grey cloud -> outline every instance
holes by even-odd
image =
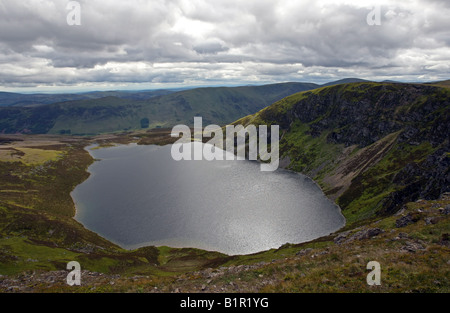
[[[198,53],[201,54],[215,54],[229,50],[230,49],[217,42],[206,42],[197,45],[192,48]]]
[[[354,3],[336,1],[327,5],[314,1],[187,1],[183,0],[165,1],[146,1],[80,0],[82,26],[69,26],[66,22],[66,1],[34,0],[2,0],[0,4],[0,81],[2,86],[38,84],[74,84],[88,82],[145,82],[224,81],[273,81],[323,79],[344,75],[372,78],[389,76],[390,72],[408,79],[416,75],[427,78],[447,78],[448,69],[438,64],[449,61],[450,27],[450,7],[447,1],[432,1],[418,0],[406,2],[393,0],[382,6],[381,26],[368,26],[365,19],[370,9]],[[148,66],[165,63],[166,67],[156,67],[148,74],[148,68],[130,70],[136,62]],[[113,71],[107,64],[123,64]]]

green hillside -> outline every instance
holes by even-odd
[[[427,83],[427,85],[440,86],[438,87],[450,88],[450,80],[444,80],[446,81],[442,81]]]
[[[279,84],[260,86],[202,88],[187,90],[143,100],[137,99],[126,99],[110,96],[97,99],[70,101],[33,107],[0,107],[0,132],[5,133],[60,134],[91,135],[101,133],[147,128],[170,127],[179,124],[192,125],[194,116],[202,116],[205,124],[224,124],[232,122],[242,116],[254,113],[276,101],[297,92],[317,88],[316,84],[300,83],[284,83]]]
[[[420,198],[435,199],[445,191],[450,191],[449,173],[450,93],[449,89],[432,86],[408,84],[372,83],[354,83],[321,88],[296,94],[281,100],[257,113],[238,120],[235,124],[272,124],[279,125],[282,138],[280,143],[281,163],[290,169],[307,174],[320,184],[326,194],[340,205],[349,224],[383,214],[392,214],[399,210],[407,202]]]
[[[126,99],[143,100],[158,96],[169,94],[177,90],[164,89],[162,90],[130,91],[97,91],[91,92],[62,94],[58,93],[54,94],[27,94],[4,92],[0,92],[0,106],[37,106],[68,101],[92,99],[97,99],[110,96]]]

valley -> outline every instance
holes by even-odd
[[[51,113],[26,111],[40,120],[35,125],[48,125],[43,128],[32,128],[33,119],[11,120],[15,113],[9,111],[6,120],[2,114],[2,123],[46,134],[2,134],[0,149],[0,236],[0,288],[3,292],[40,291],[79,292],[449,292],[449,260],[450,205],[449,166],[449,92],[444,83],[430,85],[414,84],[355,82],[328,86],[292,93],[260,108],[228,115],[218,120],[211,118],[205,122],[280,126],[280,166],[311,177],[331,200],[339,205],[346,220],[346,226],[333,234],[305,243],[288,243],[278,248],[247,255],[232,255],[190,248],[144,247],[130,251],[123,249],[88,230],[73,219],[75,208],[70,192],[88,177],[87,168],[94,160],[84,148],[94,143],[104,146],[132,143],[140,145],[173,143],[176,139],[169,137],[171,124],[153,124],[149,117],[149,130],[136,124],[140,116],[127,126],[130,130],[110,132],[107,126],[96,126],[87,132],[106,132],[90,136],[77,136],[68,120],[61,119],[61,125],[70,125],[72,135],[58,135],[57,121]],[[65,264],[75,259],[80,261],[86,281],[81,287],[71,287],[64,284]],[[366,263],[372,260],[380,261],[382,268],[382,285],[373,287],[366,284]],[[179,121],[175,118],[172,124],[185,121],[192,116],[187,114]],[[90,129],[83,118],[78,129]],[[123,125],[109,119],[105,125]],[[84,110],[94,110],[87,102]],[[72,114],[72,123],[78,123]]]

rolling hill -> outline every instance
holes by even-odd
[[[0,133],[65,134],[91,135],[101,133],[147,128],[170,127],[179,124],[192,125],[194,116],[202,116],[205,123],[225,124],[233,121],[243,116],[254,113],[276,101],[297,92],[317,88],[317,84],[303,83],[284,83],[260,86],[196,88],[144,99],[132,94],[127,98],[121,98],[115,95],[93,99],[76,100],[31,107],[22,107],[14,106],[0,107]]]
[[[428,85],[437,86],[439,87],[450,88],[450,80],[446,80],[442,81],[426,83]]]
[[[342,84],[352,83],[365,82],[370,82],[367,80],[356,78],[345,78],[340,80],[334,81],[320,85],[323,87],[332,86]]]
[[[0,92],[0,107],[5,106],[32,107],[61,102],[81,100],[96,99],[111,96],[123,99],[145,100],[154,97],[169,94],[178,90],[165,89],[161,90],[137,91],[98,91],[82,93],[58,94],[25,94],[5,92]]]
[[[363,82],[331,86],[303,92],[293,95],[279,101],[257,113],[238,120],[235,124],[280,125],[280,150],[281,164],[289,169],[307,174],[320,184],[326,194],[340,205],[349,224],[381,215],[396,213],[407,202],[419,199],[436,199],[445,192],[450,191],[450,160],[449,156],[450,110],[450,89],[421,84],[381,83]]]

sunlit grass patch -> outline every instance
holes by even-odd
[[[75,253],[65,249],[59,248],[54,248],[42,245],[37,245],[30,242],[24,237],[13,237],[9,238],[4,238],[0,239],[0,256],[3,259],[0,263],[0,274],[5,275],[17,274],[25,270],[61,270],[66,268],[59,268],[55,267],[55,262],[66,263],[77,258],[80,253]]]
[[[13,162],[21,162],[26,165],[37,165],[45,163],[49,161],[55,161],[59,159],[63,155],[63,151],[52,150],[48,150],[33,148],[20,147],[16,147],[13,149],[0,149],[0,161]]]

